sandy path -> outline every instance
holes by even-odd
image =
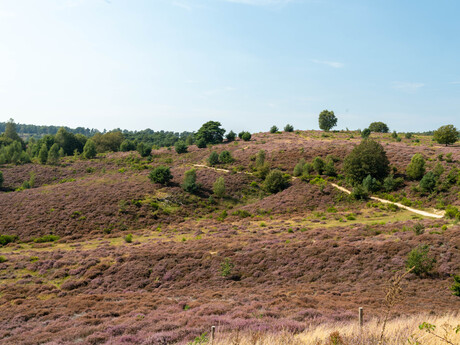
[[[445,211],[437,210],[433,213],[409,207],[399,203],[371,196],[370,199],[378,201],[382,203],[389,204],[393,204],[401,208],[420,215],[428,217],[437,218],[439,219],[444,217]],[[194,166],[199,167],[205,168],[213,170],[218,171],[229,173],[230,171],[226,169],[217,168],[211,167],[201,164],[194,164]],[[352,194],[349,190],[336,184],[329,182],[332,186],[348,194]],[[239,173],[243,173],[247,174],[252,175],[252,173],[248,172],[237,172]]]

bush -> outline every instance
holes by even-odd
[[[445,125],[447,126],[442,126],[437,130],[434,132],[433,139],[440,144],[444,144],[447,146],[450,144],[454,144],[458,139],[460,134],[458,130],[452,125]]]
[[[226,134],[226,138],[229,142],[234,141],[236,137],[236,133],[231,130],[230,132]]]
[[[409,252],[406,263],[406,268],[409,269],[414,268],[412,272],[418,276],[424,275],[429,273],[432,269],[435,263],[435,259],[429,256],[429,249],[428,245],[421,245]]]
[[[418,223],[416,223],[413,227],[412,229],[415,234],[416,235],[420,235],[424,233],[424,229],[425,229],[423,225],[424,224]]]
[[[6,257],[4,256],[0,256],[0,263],[3,263],[7,261]]]
[[[278,127],[275,125],[273,125],[270,129],[270,133],[274,134],[272,133],[277,133],[278,131]]]
[[[247,131],[243,133],[241,137],[241,139],[243,139],[245,141],[249,141],[251,139],[252,135],[248,132]]]
[[[204,145],[211,144],[217,144],[223,142],[223,136],[225,132],[225,129],[219,127],[221,126],[220,122],[213,121],[209,121],[204,124],[200,128],[195,135],[197,142],[200,140],[204,141]]]
[[[213,186],[213,191],[216,197],[222,198],[225,195],[226,191],[225,185],[225,181],[223,177],[218,177],[214,183]]]
[[[246,131],[242,131],[238,133],[238,136],[241,140],[242,138],[242,137],[245,132]]]
[[[191,169],[185,172],[184,181],[182,185],[182,188],[186,191],[190,193],[196,193],[199,187],[197,183],[196,182],[196,171],[195,169]]]
[[[256,163],[256,168],[258,169],[262,167],[264,165],[265,161],[266,154],[264,150],[259,150],[256,156],[255,165]]]
[[[322,174],[324,169],[325,165],[324,161],[319,157],[316,157],[313,161],[313,167],[316,172],[320,175]]]
[[[0,245],[3,246],[7,245],[7,244],[15,242],[18,238],[16,235],[0,235]]]
[[[457,207],[453,206],[448,206],[445,211],[445,217],[450,219],[459,218],[460,218],[460,213]]]
[[[370,175],[369,175],[363,180],[362,185],[364,189],[367,193],[371,193],[377,191],[378,189],[378,184],[377,180]]]
[[[394,130],[391,135],[393,139],[394,139],[398,138],[398,135],[396,131]]]
[[[394,178],[394,176],[392,175],[390,175],[386,177],[383,182],[383,187],[385,190],[385,191],[389,192],[397,190],[404,182],[405,181],[401,178]]]
[[[425,172],[425,160],[421,154],[417,152],[411,159],[411,163],[407,166],[406,171],[406,175],[412,180],[419,180],[424,176]]]
[[[364,178],[365,178],[369,175],[378,180],[383,180],[388,174],[390,170],[389,166],[389,162],[384,149],[381,144],[369,139],[364,139],[359,145],[355,147],[349,155],[345,158],[343,167],[348,178],[355,184],[361,184]]]
[[[325,164],[324,169],[324,174],[327,176],[333,177],[337,175],[336,170],[334,164],[335,163],[331,160],[330,160]]]
[[[328,131],[335,126],[336,126],[337,122],[337,118],[335,116],[333,111],[323,110],[319,115],[319,126],[321,130]]]
[[[292,132],[294,131],[294,127],[292,125],[288,124],[284,127],[284,131],[287,132]]]
[[[179,154],[186,153],[188,148],[184,141],[177,141],[175,144],[175,151]]]
[[[150,180],[154,183],[159,183],[164,185],[168,184],[173,177],[170,171],[170,168],[165,166],[158,166],[150,172],[148,176]]]
[[[218,157],[218,161],[223,164],[232,163],[234,160],[229,151],[225,150],[226,151],[222,151]]]
[[[151,153],[152,147],[148,145],[143,143],[144,142],[140,142],[137,146],[137,150],[141,157],[147,157],[151,155]]]
[[[405,138],[407,139],[411,139],[413,135],[412,133],[408,132],[406,133],[405,134]]]
[[[42,243],[53,242],[59,240],[60,237],[59,236],[50,234],[51,235],[45,235],[39,238],[35,238],[33,241],[33,242],[38,243]]]
[[[223,277],[229,277],[232,273],[232,271],[234,267],[234,265],[229,258],[225,258],[223,262],[222,261],[220,270],[222,278]]]
[[[201,138],[196,140],[196,144],[198,148],[206,148],[207,146],[207,144],[205,140]]]
[[[207,160],[208,161],[208,165],[211,166],[217,165],[219,162],[219,155],[214,151],[213,150]]]
[[[434,168],[433,170],[433,174],[438,178],[443,174],[444,170],[444,168],[441,163],[438,162]]]
[[[51,147],[48,153],[48,157],[47,160],[48,164],[53,165],[57,164],[59,161],[60,156],[59,153],[59,145],[56,143],[54,143]]]
[[[369,128],[365,128],[361,133],[361,137],[365,139],[369,137],[371,133],[371,130]]]
[[[449,184],[454,184],[458,182],[456,181],[459,181],[460,174],[458,169],[454,167],[449,172],[446,179]]]
[[[314,168],[312,164],[310,163],[306,163],[303,167],[302,176],[306,177],[310,175],[314,170]]]
[[[435,189],[436,185],[436,180],[435,176],[432,172],[428,172],[426,175],[425,174],[419,184],[420,187],[423,192],[427,192],[427,193],[431,192]]]
[[[362,185],[358,184],[352,189],[352,191],[350,195],[353,199],[360,200],[367,200],[369,197],[369,195]]]
[[[125,242],[128,243],[132,243],[133,235],[131,234],[127,234],[124,238]]]
[[[460,297],[460,275],[453,275],[454,282],[450,289],[451,290],[453,295]]]
[[[89,139],[90,140],[87,140],[83,149],[83,157],[86,159],[91,159],[95,157],[97,153],[96,148],[96,146],[93,140]]]
[[[127,152],[136,150],[136,146],[134,142],[130,140],[124,140],[120,145],[120,151],[123,152]]]
[[[278,170],[273,170],[268,173],[268,174],[265,179],[264,184],[264,188],[267,192],[272,193],[276,193],[281,191],[285,189],[288,185],[288,183],[282,172]]]
[[[46,144],[47,143],[43,143],[40,149],[38,156],[38,158],[41,164],[46,164],[48,159],[48,148]]]
[[[389,128],[388,127],[385,123],[381,122],[372,122],[369,126],[369,130],[372,132],[383,133],[387,133],[389,132]]]
[[[304,159],[302,158],[296,165],[294,168],[293,172],[293,176],[295,176],[297,177],[302,175],[304,166],[306,163]]]

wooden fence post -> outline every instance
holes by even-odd
[[[215,326],[212,326],[211,329],[211,345],[214,345],[215,331]]]
[[[361,307],[359,307],[359,324],[361,328],[363,325],[363,308]]]

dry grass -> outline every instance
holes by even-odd
[[[237,334],[238,333],[217,335],[214,345],[330,345],[334,344],[339,345],[373,345],[378,344],[383,323],[376,318],[366,322],[361,330],[357,321],[353,323],[348,322],[344,323],[330,323],[312,327],[300,334],[296,335],[285,333],[275,334],[259,333]],[[449,344],[430,334],[423,330],[419,330],[419,325],[425,322],[436,325],[435,333],[441,336],[447,335],[448,339],[453,344],[460,344],[460,332],[456,333],[454,328],[460,324],[460,316],[453,314],[442,316],[433,316],[421,314],[419,315],[394,319],[387,322],[383,345],[404,345],[411,344],[428,345]],[[331,334],[335,334],[335,343],[331,338]]]

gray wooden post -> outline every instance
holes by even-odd
[[[359,324],[361,328],[363,325],[363,308],[361,307],[359,307]]]
[[[215,326],[212,326],[211,329],[211,345],[215,344],[214,343],[215,333]]]

